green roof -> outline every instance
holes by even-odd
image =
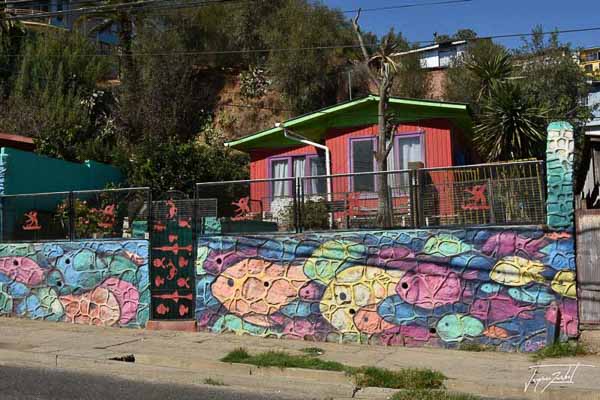
[[[281,148],[299,145],[298,143],[285,137],[283,133],[284,127],[294,131],[315,142],[321,142],[328,129],[335,128],[344,128],[376,124],[379,97],[371,95],[366,97],[332,106],[285,121],[279,126],[252,134],[226,143],[227,146],[244,151],[263,148]],[[415,122],[421,120],[436,118],[450,119],[467,134],[471,134],[472,124],[468,104],[391,97],[390,102],[390,110],[395,113],[395,117],[405,122]]]

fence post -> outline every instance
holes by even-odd
[[[490,219],[490,223],[495,225],[496,221],[494,207],[494,200],[493,181],[490,179],[488,179],[487,182],[488,191],[489,195],[489,199]]]
[[[301,228],[300,223],[301,218],[300,213],[299,207],[298,206],[299,202],[298,195],[298,177],[295,177],[293,181],[292,188],[292,196],[294,215],[294,221],[295,229],[296,233],[300,233]]]
[[[149,187],[147,197],[148,206],[147,223],[147,235],[147,240],[151,242],[151,237],[153,229],[153,208],[152,195],[152,191]],[[148,247],[151,249],[151,246]]]
[[[75,199],[74,192],[70,191],[68,196],[69,210],[69,240],[72,241],[75,239]]]

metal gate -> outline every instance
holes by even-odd
[[[170,192],[167,200],[153,202],[152,213],[151,250],[151,266],[152,320],[192,320],[194,315],[194,201],[176,193]]]
[[[600,214],[600,210],[579,210],[576,212],[577,268],[578,296],[579,302],[580,320],[581,324],[594,325],[600,329]]]

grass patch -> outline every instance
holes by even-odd
[[[324,354],[326,352],[322,349],[317,347],[307,347],[309,348],[304,348],[300,350],[302,352],[310,356],[319,356]]]
[[[242,347],[232,351],[220,360],[224,362],[249,364],[262,367],[297,368],[345,372],[353,378],[358,387],[379,387],[397,389],[442,389],[446,378],[442,373],[427,369],[403,369],[396,371],[374,367],[367,367],[355,368],[333,361],[323,360],[310,355],[294,355],[280,351],[270,351],[252,355]]]
[[[437,390],[407,390],[396,393],[392,396],[390,400],[460,400],[481,400],[481,398],[479,397],[467,394],[449,392]]]
[[[442,373],[427,369],[413,369],[411,368],[394,371],[386,369],[373,367],[364,367],[356,369],[352,372],[357,386],[362,387],[379,387],[397,389],[442,389],[444,381],[446,378]]]
[[[565,343],[555,343],[549,346],[544,347],[536,352],[531,356],[532,360],[537,361],[547,358],[571,357],[588,354],[587,349],[582,344],[575,342],[576,343],[567,342]]]
[[[220,361],[224,362],[249,364],[261,367],[297,368],[333,371],[349,371],[346,366],[338,362],[322,360],[308,355],[292,355],[285,352],[277,351],[270,351],[251,356],[244,348],[240,348],[231,352]]]
[[[226,386],[226,384],[221,380],[219,380],[211,378],[207,378],[204,380],[204,384],[216,386]]]
[[[462,351],[477,352],[492,352],[497,350],[493,346],[488,346],[473,342],[467,342],[465,343],[461,343],[458,348],[458,350]]]

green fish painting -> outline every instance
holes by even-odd
[[[478,319],[467,315],[459,314],[451,314],[445,316],[439,320],[436,327],[437,333],[444,342],[459,342],[467,338],[472,338],[480,335],[484,330],[484,324]]]

